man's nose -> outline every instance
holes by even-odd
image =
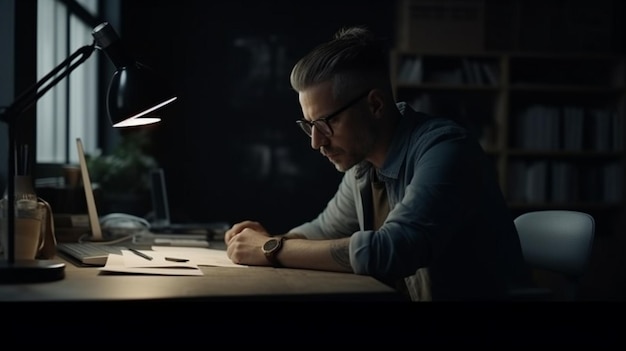
[[[319,148],[328,144],[328,137],[323,134],[316,126],[314,126],[311,131],[311,147],[316,150],[320,149]]]

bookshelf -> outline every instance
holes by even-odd
[[[624,151],[625,85],[625,68],[626,60],[623,56],[610,54],[591,54],[490,52],[430,53],[417,50],[399,49],[391,52],[391,69],[396,99],[407,102],[418,110],[455,119],[471,128],[492,160],[498,173],[500,185],[512,210],[518,213],[536,209],[560,208],[581,210],[593,213],[622,212],[626,204],[623,185],[626,160]]]

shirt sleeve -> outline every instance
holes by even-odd
[[[354,193],[353,192],[355,188],[353,170],[349,170],[344,175],[334,196],[327,204],[325,209],[313,220],[305,223],[289,230],[289,233],[296,233],[304,235],[309,239],[336,239],[351,236],[355,231],[359,230],[359,226]]]

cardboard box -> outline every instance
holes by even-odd
[[[398,48],[402,50],[435,53],[447,53],[480,52],[485,49],[485,0],[399,0],[397,11],[397,30]]]

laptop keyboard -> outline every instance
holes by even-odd
[[[127,248],[123,246],[110,245],[86,242],[84,243],[57,243],[57,251],[62,254],[85,265],[98,266],[105,266],[109,253],[116,254],[121,254],[121,250]]]

